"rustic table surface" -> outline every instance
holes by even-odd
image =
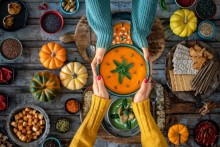
[[[22,57],[14,62],[7,62],[0,57],[0,64],[9,64],[16,68],[16,81],[11,86],[0,86],[0,92],[4,92],[8,94],[10,103],[8,110],[5,112],[0,112],[0,120],[6,119],[12,109],[23,104],[33,104],[42,107],[48,114],[51,121],[51,126],[50,135],[58,138],[61,140],[71,140],[80,125],[79,115],[70,115],[64,111],[64,101],[72,97],[82,100],[82,96],[83,90],[75,91],[70,91],[62,87],[61,93],[53,102],[43,103],[36,101],[31,95],[29,91],[29,83],[34,74],[45,69],[40,62],[39,59],[38,53],[42,45],[50,41],[54,41],[59,42],[58,39],[61,34],[69,32],[69,33],[73,32],[81,16],[85,15],[85,0],[80,0],[80,7],[77,13],[70,15],[66,15],[60,11],[59,0],[44,0],[44,1],[48,3],[49,9],[59,11],[63,16],[65,21],[65,25],[61,32],[54,35],[49,35],[45,33],[40,29],[39,20],[44,11],[39,11],[38,7],[43,0],[28,0],[24,0],[29,10],[29,18],[26,27],[16,32],[6,32],[0,29],[0,41],[5,38],[10,37],[15,37],[21,41],[24,48]],[[167,6],[169,11],[163,12],[160,7],[158,2],[157,15],[162,21],[164,26],[166,39],[166,48],[161,58],[154,62],[153,73],[154,78],[164,85],[166,85],[165,72],[164,72],[166,56],[170,49],[176,44],[183,40],[183,38],[178,37],[171,32],[169,25],[169,18],[175,10],[179,9],[176,5],[173,0],[166,0]],[[182,146],[187,146],[198,147],[193,140],[192,134],[192,130],[198,121],[202,119],[209,118],[220,124],[220,111],[219,109],[210,114],[202,118],[201,118],[199,114],[194,113],[188,114],[172,114],[176,118],[176,122],[187,125],[190,130],[191,135],[188,144]],[[89,71],[89,80],[86,86],[91,85],[92,83],[92,74],[90,65],[81,58],[74,43],[64,44],[62,45],[67,49],[68,53],[67,62],[74,61],[76,57],[77,60],[85,65]],[[220,55],[220,0],[215,0],[218,6],[217,14],[213,20],[217,27],[217,32],[215,37],[208,42]],[[56,119],[61,116],[68,117],[73,122],[71,131],[65,134],[58,134],[54,126]],[[111,4],[112,12],[131,12],[131,0],[111,0]],[[118,145],[114,143],[110,143],[97,138],[96,147],[118,146],[122,147],[127,146],[142,146],[140,145]],[[215,101],[220,101],[220,88],[209,98]],[[198,35],[195,33],[187,39],[199,40]],[[59,73],[59,69],[51,72],[58,74]],[[220,140],[217,145],[220,146]]]

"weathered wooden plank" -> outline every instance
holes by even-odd
[[[49,10],[55,10],[59,12],[63,15],[64,18],[78,18],[86,14],[85,11],[85,3],[83,2],[80,3],[80,7],[78,11],[74,14],[70,15],[64,14],[61,9],[60,6],[59,2],[54,3],[54,2],[52,3],[48,3],[48,6]],[[111,5],[112,13],[121,12],[131,12],[131,10],[132,4],[129,2],[112,2]],[[172,15],[175,10],[179,9],[179,7],[174,3],[170,3],[166,5],[169,11],[164,11],[159,7],[157,7],[157,16],[159,16],[161,18],[168,18]],[[38,8],[38,7],[40,3],[38,2],[34,2],[36,3],[30,2],[32,3],[26,3],[27,6],[29,10],[29,18],[40,18],[40,17],[43,13],[43,11],[39,11]],[[218,10],[217,13],[215,17],[215,19],[219,19],[220,17],[220,13]],[[220,4],[218,4],[217,7],[218,9],[220,6]]]

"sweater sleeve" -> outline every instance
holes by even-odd
[[[89,112],[78,130],[75,135],[72,141],[71,142],[70,147],[91,147],[95,144],[97,133],[102,121],[105,114],[110,104],[110,100],[108,99],[101,98],[97,96],[93,95],[92,100],[91,108],[90,108]]]
[[[111,45],[113,37],[112,20],[110,5],[110,0],[86,0],[86,13],[88,21],[91,27],[94,31],[96,33],[97,39],[96,47],[99,48],[105,48],[107,49]]]
[[[133,103],[132,101],[132,107],[135,115],[139,124],[141,132],[141,138],[142,146],[145,147],[166,147],[168,146],[166,141],[163,135],[157,126],[151,114],[150,109],[150,103],[149,99],[138,103]]]
[[[132,39],[135,45],[136,45],[141,48],[145,47],[148,48],[147,36],[150,34],[151,28],[154,22],[155,17],[157,8],[157,0],[133,0],[132,3],[132,24],[131,29]]]

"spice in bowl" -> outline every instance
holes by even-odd
[[[215,16],[217,9],[216,3],[212,0],[198,0],[195,8],[196,10],[197,15],[202,19],[206,20],[211,19]]]
[[[9,68],[5,66],[0,66],[0,85],[7,84],[9,84],[13,82],[13,73],[14,75],[13,69]]]
[[[14,60],[16,59],[21,55],[22,51],[22,45],[19,40],[13,38],[9,38],[5,40],[4,40],[1,45],[1,52],[2,56],[8,60]]]
[[[61,4],[61,7],[64,12],[64,13],[71,14],[77,11],[78,7],[78,0],[63,0]]]
[[[197,0],[175,0],[176,3],[179,7],[184,8],[188,8],[194,5],[196,1]]]
[[[42,17],[41,18],[41,25],[42,29],[47,33],[52,34],[59,32],[62,29],[63,25],[64,21],[63,23],[63,18],[58,12],[54,11],[49,11],[45,13],[44,13]]]
[[[59,141],[58,139],[57,141],[57,139],[53,137],[50,137],[46,139],[43,144],[42,147],[61,147],[61,145]]]
[[[203,38],[204,39],[210,39],[214,36],[215,32],[215,27],[213,23],[209,21],[204,21],[202,22],[201,22],[199,26],[198,31],[199,36]]]
[[[59,118],[56,123],[56,130],[61,133],[65,133],[69,131],[70,129],[70,123],[69,119],[65,118]]]
[[[80,109],[80,104],[77,100],[73,99],[68,99],[65,104],[65,108],[67,112],[73,114],[77,113]]]

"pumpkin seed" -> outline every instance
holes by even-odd
[[[140,82],[140,81],[138,81],[137,83],[139,86]]]
[[[131,52],[130,57],[133,57],[135,55],[132,53]]]
[[[117,86],[114,86],[115,89],[117,89]]]
[[[137,74],[136,70],[135,72],[134,70],[133,74]]]
[[[106,65],[110,66],[109,65],[111,64],[107,62]]]
[[[116,53],[118,53],[118,50],[113,51]]]
[[[107,76],[107,78],[111,78],[111,76]]]
[[[128,88],[131,86],[127,85],[125,86]]]

